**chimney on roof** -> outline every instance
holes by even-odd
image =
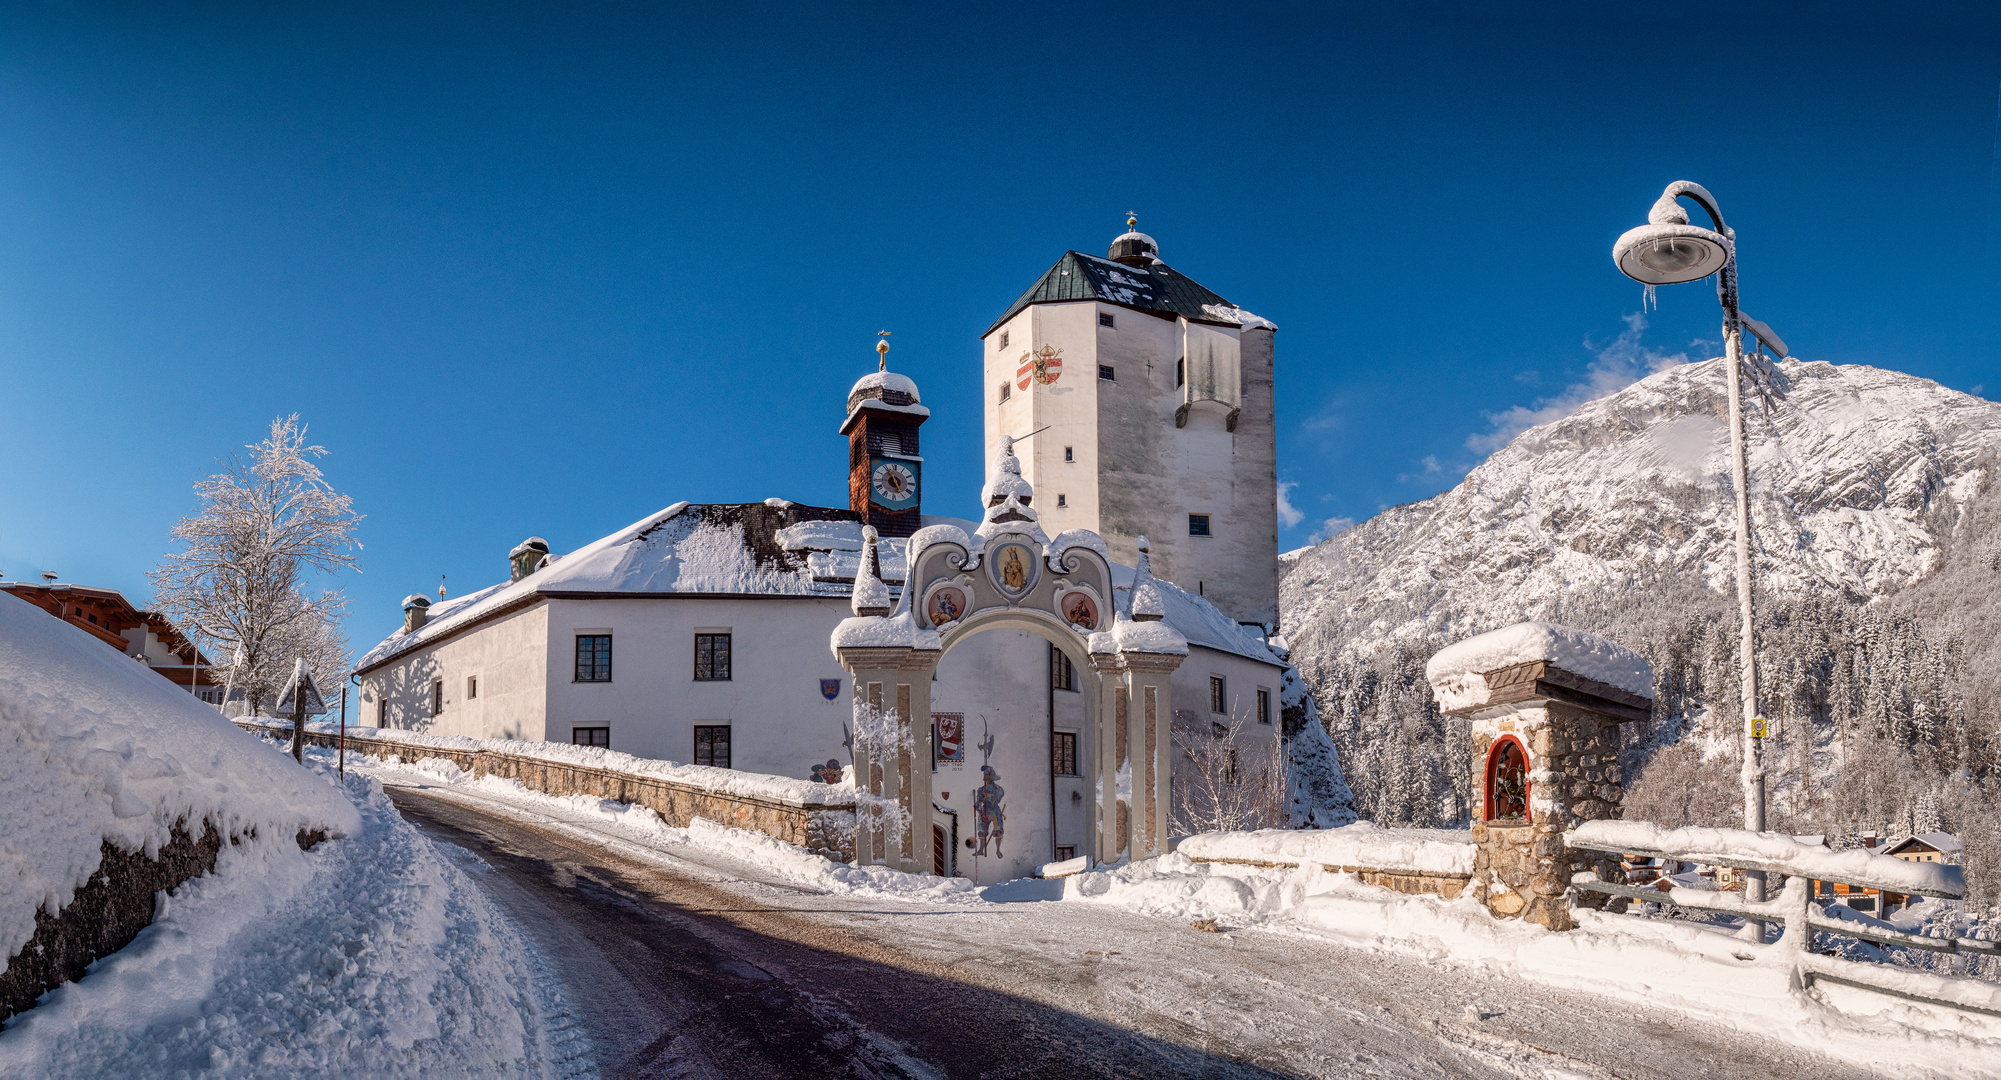
[[[404,632],[413,632],[426,624],[428,617],[428,609],[431,605],[429,598],[422,594],[412,594],[404,599],[402,606],[405,616]]]
[[[539,537],[531,536],[519,544],[509,553],[510,571],[510,582],[517,582],[535,572],[550,552],[547,541]]]

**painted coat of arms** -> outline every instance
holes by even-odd
[[[1047,385],[1056,383],[1060,377],[1062,366],[1061,350],[1045,344],[1040,349],[1024,354],[1017,375],[1019,389],[1028,390],[1032,382]]]
[[[965,762],[964,735],[964,713],[933,713],[933,720],[935,727],[935,759],[939,762]]]

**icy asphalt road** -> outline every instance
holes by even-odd
[[[1661,1011],[1528,985],[1487,974],[1271,933],[1204,933],[1183,923],[1074,902],[943,906],[816,895],[725,860],[692,864],[680,853],[642,858],[592,842],[573,827],[453,792],[393,784],[388,791],[405,815],[434,837],[475,854],[492,870],[475,876],[551,957],[595,1045],[603,1075],[731,1078],[926,1077],[1512,1077],[1827,1080],[1868,1075],[1849,1066]]]

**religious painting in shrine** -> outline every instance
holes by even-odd
[[[1486,820],[1499,823],[1527,823],[1529,816],[1529,788],[1527,755],[1521,743],[1512,736],[1502,736],[1493,743],[1488,756],[1486,786]]]

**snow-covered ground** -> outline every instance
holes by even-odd
[[[512,781],[471,777],[439,760],[419,765],[362,763],[388,783],[423,784],[433,794],[470,801],[641,859],[662,859],[829,894],[992,910],[1034,900],[1110,908],[1177,921],[1214,920],[1218,929],[1310,938],[1372,952],[1417,957],[1437,967],[1439,980],[1494,976],[1677,1012],[1696,1021],[1844,1059],[1889,1076],[2001,1076],[2001,1017],[1984,1017],[1823,983],[1811,998],[1790,990],[1774,948],[1745,944],[1719,926],[1582,911],[1579,930],[1561,934],[1519,922],[1494,920],[1473,901],[1405,896],[1322,870],[1197,863],[1181,854],[1051,881],[1027,880],[979,889],[962,882],[913,877],[877,868],[838,867],[776,840],[699,821],[688,830],[666,826],[653,812],[589,797],[551,798]]]
[[[471,879],[480,867],[453,864],[454,848],[429,841],[395,811],[374,778],[350,772],[343,789],[361,822],[352,834],[301,852],[287,834],[224,847],[215,873],[188,882],[161,903],[162,913],[131,945],[94,965],[84,979],[58,988],[0,1032],[0,1078],[84,1078],[197,1074],[207,1077],[358,1076],[501,1076],[570,1077],[592,1075],[588,1043],[576,1027],[539,954]]]

